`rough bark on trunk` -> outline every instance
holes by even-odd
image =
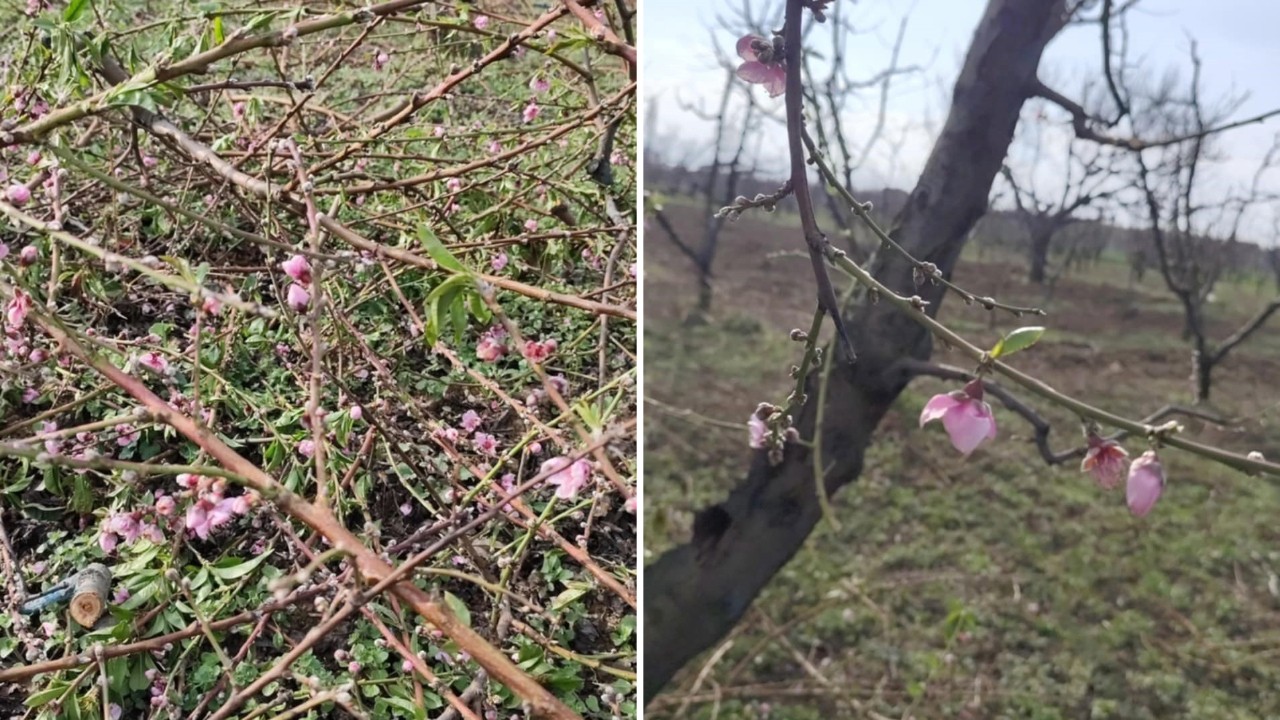
[[[1031,235],[1028,279],[1031,283],[1042,284],[1046,281],[1047,268],[1050,244],[1053,234],[1051,230],[1038,230]]]
[[[754,454],[748,476],[723,503],[703,511],[696,521],[693,541],[669,551],[647,568],[645,575],[645,700],[654,696],[686,662],[718,641],[734,626],[766,583],[798,550],[821,517],[808,450],[792,443],[780,465],[771,467],[762,450]],[[950,114],[893,234],[915,257],[935,263],[949,277],[971,227],[985,212],[992,182],[1005,156],[1045,47],[1066,22],[1064,0],[991,0],[976,31],[955,87]],[[831,492],[854,480],[861,471],[864,451],[879,422],[908,382],[893,368],[904,357],[927,358],[932,350],[929,334],[885,303],[861,305],[847,314],[859,360],[845,372],[835,371],[829,381],[823,431],[827,485]],[[896,292],[921,295],[936,313],[941,296],[939,287],[914,288],[910,265],[894,254],[882,253],[873,271]],[[796,423],[804,438],[814,433],[814,391]]]

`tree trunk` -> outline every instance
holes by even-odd
[[[1029,268],[1029,282],[1036,284],[1044,284],[1046,277],[1046,271],[1048,262],[1050,243],[1053,235],[1052,231],[1044,228],[1038,228],[1031,233]]]
[[[772,467],[763,451],[755,452],[748,475],[725,502],[699,513],[692,542],[672,549],[645,569],[645,699],[653,697],[685,663],[729,633],[763,587],[803,544],[820,517],[809,452],[802,444],[789,444],[781,464]],[[954,90],[953,104],[941,134],[892,234],[915,257],[934,263],[949,277],[972,225],[985,213],[993,180],[1005,156],[1045,46],[1066,23],[1064,0],[990,0],[974,37]],[[833,491],[857,478],[873,431],[910,379],[895,369],[901,357],[927,358],[932,348],[929,333],[886,303],[864,303],[847,314],[858,357],[855,365],[833,372],[828,384],[823,441],[827,488]],[[921,295],[935,314],[942,298],[942,286],[914,287],[911,265],[894,253],[879,253],[873,272],[895,292]],[[797,426],[803,438],[814,437],[814,376],[809,377],[810,401],[800,411]],[[798,229],[794,233],[797,248],[803,240]]]

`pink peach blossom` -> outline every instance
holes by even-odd
[[[1128,462],[1128,453],[1117,442],[1103,439],[1091,432],[1087,439],[1088,449],[1081,465],[1081,471],[1090,473],[1103,488],[1111,489],[1117,486],[1126,475]]]
[[[540,474],[554,473],[548,478],[547,483],[557,486],[555,496],[562,499],[572,499],[591,479],[591,464],[584,459],[572,461],[565,457],[555,457],[543,462],[540,469]]]
[[[989,405],[982,400],[983,392],[981,381],[975,379],[962,390],[934,396],[925,406],[920,418],[921,427],[931,421],[941,419],[953,446],[966,457],[983,443],[997,436],[997,426]]]
[[[288,288],[286,300],[289,307],[296,312],[301,312],[307,308],[311,299],[310,295],[302,285],[295,283]]]
[[[764,38],[753,35],[747,35],[740,38],[736,45],[737,54],[745,61],[737,69],[736,73],[739,78],[749,83],[762,84],[771,97],[777,97],[785,93],[786,85],[786,71],[781,57],[774,57],[776,53],[775,44]]]
[[[30,201],[31,197],[31,192],[24,184],[11,184],[7,189],[6,194],[7,199],[13,204],[20,207]]]
[[[311,268],[308,260],[304,255],[296,254],[281,263],[281,267],[288,276],[298,283],[305,285],[309,285],[312,279]]]
[[[1134,516],[1143,517],[1149,513],[1161,496],[1165,485],[1165,479],[1162,466],[1154,450],[1149,450],[1133,462],[1130,467],[1126,487],[1126,496],[1129,509]]]

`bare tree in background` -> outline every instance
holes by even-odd
[[[1020,127],[1029,147],[1021,179],[1007,162],[1000,173],[1010,187],[1017,214],[1028,235],[1028,281],[1038,284],[1046,283],[1051,244],[1061,231],[1076,222],[1102,219],[1098,206],[1120,190],[1115,178],[1117,152],[1113,148],[1076,139],[1067,140],[1064,147],[1065,157],[1058,163],[1045,154],[1057,155],[1054,147],[1046,148],[1047,118],[1040,107],[1033,111],[1032,122],[1023,121]],[[1045,166],[1052,168],[1052,187],[1044,187]],[[1062,265],[1068,265],[1080,248],[1074,243]],[[1087,86],[1083,93],[1087,98],[1090,93]]]
[[[735,95],[742,92],[742,84],[736,81],[733,71],[728,69],[716,112],[708,115],[699,108],[685,105],[683,109],[715,124],[715,136],[710,164],[701,175],[695,196],[703,199],[705,220],[701,236],[696,245],[686,240],[673,224],[660,204],[654,203],[648,209],[665,236],[691,261],[698,275],[699,291],[698,303],[692,318],[700,318],[710,310],[713,297],[712,272],[721,232],[728,217],[717,210],[733,204],[742,178],[753,176],[753,169],[745,169],[748,140],[758,137],[758,110],[749,93],[740,117],[736,117],[732,101]]]
[[[1135,129],[1142,135],[1187,138],[1177,143],[1132,152],[1136,188],[1141,196],[1157,262],[1165,284],[1181,304],[1185,321],[1184,336],[1193,347],[1193,391],[1197,404],[1209,401],[1213,371],[1231,351],[1260,329],[1280,305],[1280,296],[1272,300],[1231,335],[1217,344],[1210,336],[1211,326],[1206,310],[1225,269],[1231,267],[1243,221],[1251,210],[1274,197],[1263,191],[1263,178],[1280,163],[1280,136],[1260,161],[1247,191],[1212,199],[1203,192],[1211,161],[1217,160],[1211,130],[1222,124],[1239,107],[1240,99],[1228,98],[1208,108],[1204,103],[1200,82],[1201,62],[1192,44],[1192,76],[1186,91],[1178,92],[1176,75],[1166,75],[1165,80],[1148,94],[1135,94],[1131,112]]]

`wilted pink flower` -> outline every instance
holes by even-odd
[[[27,155],[26,162],[30,165],[34,166],[39,164],[42,158],[41,152],[37,150],[33,150]]]
[[[9,327],[15,329],[22,327],[28,314],[32,307],[32,301],[31,296],[22,289],[18,288],[14,290],[14,294],[6,306],[6,319]]]
[[[497,447],[496,439],[491,434],[480,432],[474,434],[473,445],[478,451],[488,455],[495,455]]]
[[[122,447],[126,447],[131,445],[137,441],[140,433],[130,424],[125,423],[117,427],[118,436],[117,439],[117,444]]]
[[[535,362],[539,363],[544,362],[553,354],[557,347],[557,341],[553,338],[545,341],[526,340],[521,350],[523,356],[531,362]]]
[[[491,258],[491,267],[496,272],[500,272],[507,266],[509,258],[505,252],[500,251]]]
[[[48,354],[43,348],[33,348],[28,356],[28,360],[33,363],[41,363],[48,359]]]
[[[114,513],[108,520],[106,524],[106,530],[118,535],[128,543],[136,541],[143,531],[136,513]]]
[[[1125,476],[1127,470],[1128,454],[1117,442],[1103,439],[1094,433],[1089,433],[1087,440],[1088,449],[1081,465],[1081,472],[1090,472],[1103,488],[1110,489],[1116,487]]]
[[[524,226],[525,230],[530,233],[537,232],[538,228],[538,220],[530,218],[525,221]]]
[[[934,420],[941,419],[954,447],[966,457],[985,441],[996,438],[997,427],[989,405],[982,400],[983,392],[981,381],[976,379],[966,385],[963,390],[934,396],[925,406],[920,418],[921,427]]]
[[[760,449],[765,448],[768,434],[768,428],[763,419],[758,416],[758,414],[753,413],[748,421],[749,441],[749,447],[755,449]]]
[[[115,591],[113,598],[113,602],[118,605],[127,601],[131,596],[131,594],[127,587],[121,586]],[[118,713],[114,716],[119,717]]]
[[[156,166],[158,162],[154,156],[146,155],[142,155],[142,164],[148,168],[152,168]]]
[[[538,93],[544,92],[549,89],[550,85],[548,80],[540,76],[536,76],[529,82],[529,87],[533,92]]]
[[[588,483],[591,477],[591,464],[584,459],[572,461],[565,457],[555,457],[543,462],[539,474],[554,473],[548,478],[547,482],[558,487],[554,495],[562,499],[572,499]]]
[[[288,289],[286,300],[289,307],[296,312],[300,312],[306,309],[310,302],[310,295],[302,285],[293,282]]]
[[[246,104],[242,101],[234,102],[232,109],[234,118],[238,120],[243,119],[246,113]]]
[[[185,525],[187,529],[193,531],[200,539],[208,539],[211,532],[232,520],[234,516],[235,498],[217,500],[207,497],[201,497],[190,506],[185,517]]]
[[[491,20],[485,15],[477,15],[472,22],[477,29],[483,30],[487,28]]]
[[[26,404],[32,404],[39,398],[40,392],[33,387],[28,387],[24,389],[22,396],[22,402]]]
[[[1164,489],[1165,480],[1162,466],[1154,450],[1148,450],[1130,465],[1126,488],[1127,504],[1132,514],[1138,517],[1147,515],[1159,499]]]
[[[525,108],[522,113],[523,122],[528,123],[537,118],[540,113],[540,108],[535,102],[531,101]]]
[[[388,53],[384,51],[379,51],[375,56],[373,66],[374,71],[380,71],[390,62],[390,57]]]
[[[297,451],[305,457],[310,458],[314,455],[315,449],[315,442],[310,439],[306,439],[299,442],[297,446]]]
[[[139,357],[138,364],[157,373],[163,374],[168,371],[169,365],[167,358],[156,351],[148,351]]]
[[[495,326],[484,332],[477,344],[476,353],[478,358],[487,362],[492,362],[503,356],[508,351],[505,343],[506,333],[501,327]]]
[[[163,495],[156,499],[154,507],[156,512],[162,516],[168,516],[172,514],[176,507],[176,503],[173,497],[169,495]]]
[[[118,539],[114,533],[104,530],[99,534],[98,541],[100,548],[105,554],[112,554],[117,547]]]
[[[473,432],[481,425],[481,417],[473,410],[468,410],[462,416],[460,424],[467,432]]]
[[[30,201],[31,197],[30,191],[25,185],[16,183],[9,186],[6,192],[7,199],[13,204],[20,207]]]
[[[304,285],[309,285],[312,279],[311,268],[308,260],[304,255],[296,254],[287,260],[281,263],[281,267],[291,279]]]
[[[786,91],[786,71],[775,44],[764,38],[753,35],[746,35],[739,39],[736,46],[737,53],[745,62],[738,67],[737,74],[740,79],[750,83],[763,84],[770,97],[778,97]]]

